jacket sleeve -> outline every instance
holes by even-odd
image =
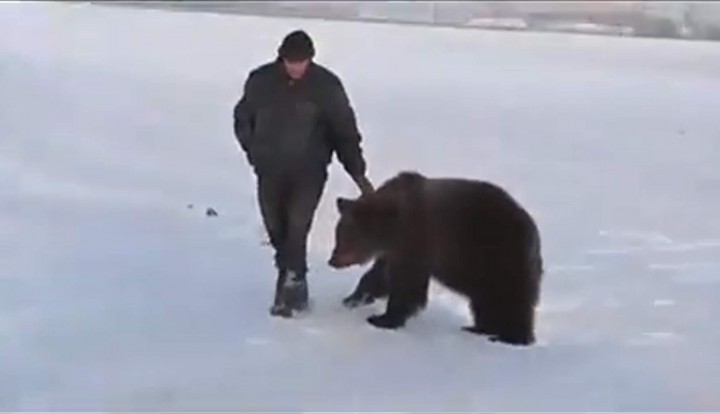
[[[251,72],[248,76],[244,84],[243,94],[235,106],[233,111],[234,125],[234,134],[243,151],[249,156],[249,143],[253,133],[254,127],[255,105],[254,107],[255,95],[255,91],[258,82],[256,73]]]
[[[341,82],[337,77],[332,78],[329,90],[328,115],[330,127],[330,138],[333,148],[337,155],[338,159],[348,174],[355,179],[365,176],[366,171],[366,164],[361,146],[361,142],[362,138],[357,126],[355,113],[350,103],[344,88]]]

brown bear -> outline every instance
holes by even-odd
[[[377,298],[388,297],[385,314],[368,317],[368,322],[378,328],[395,329],[404,326],[406,320],[426,306],[430,277],[469,300],[474,326],[462,328],[467,331],[488,336],[491,340],[516,345],[529,345],[535,342],[534,323],[543,269],[538,228],[529,213],[503,189],[489,182],[455,178],[428,178],[416,172],[402,172],[387,181],[374,192],[353,200],[338,197],[336,202],[340,217],[335,230],[335,245],[328,265],[336,269],[364,264],[376,258],[373,267],[361,278],[355,291],[343,301],[349,307],[370,303]]]

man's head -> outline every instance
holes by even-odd
[[[297,30],[286,35],[278,49],[278,55],[282,60],[285,68],[289,76],[294,79],[299,79],[304,75],[310,62],[314,58],[315,52],[313,42],[309,35],[305,32],[301,30]]]

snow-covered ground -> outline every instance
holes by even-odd
[[[1,3],[0,16],[0,410],[132,410],[349,411],[720,410],[720,44],[549,34],[535,34],[243,17],[48,3]],[[357,194],[351,182],[336,164],[311,237],[313,311],[298,320],[276,320],[267,314],[273,287],[273,270],[255,204],[253,179],[231,133],[231,111],[248,70],[272,57],[282,35],[300,26],[315,36],[320,59],[342,75],[364,130],[371,177],[377,183],[408,167],[430,175],[487,178],[506,187],[534,213],[542,232],[547,269],[535,348],[511,348],[459,331],[469,318],[463,301],[436,288],[428,309],[399,332],[378,331],[365,323],[366,316],[381,309],[381,304],[351,312],[340,305],[363,269],[334,272],[325,265],[332,243],[335,196]],[[206,206],[218,209],[219,217],[204,217]]]

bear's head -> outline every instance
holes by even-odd
[[[374,195],[364,197],[354,200],[343,198],[337,198],[336,205],[340,217],[335,229],[335,245],[328,263],[332,268],[339,269],[364,264],[383,254],[391,244],[395,235],[399,217],[399,209],[396,203],[375,193]]]

